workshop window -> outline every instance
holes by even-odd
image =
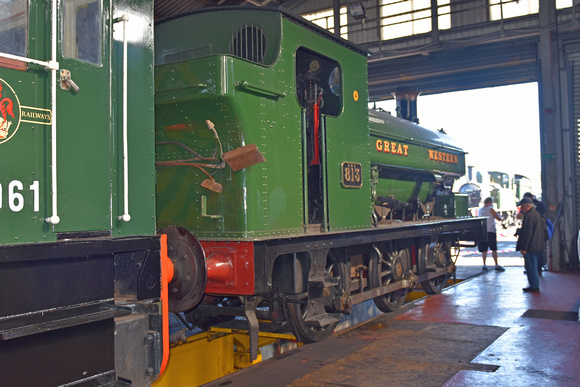
[[[558,9],[569,8],[573,6],[573,0],[556,0],[556,9]]]
[[[27,0],[0,0],[0,52],[21,56],[27,56],[27,35],[28,13],[28,4]]]
[[[520,0],[516,1],[498,0],[490,0],[490,20],[498,20],[534,14],[539,12],[539,0]]]
[[[73,0],[65,0],[63,6],[63,56],[76,59],[95,64],[101,64],[102,28],[102,10],[101,1]]]
[[[323,28],[328,30],[329,32],[334,33],[334,12],[331,8],[330,10],[325,10],[309,14],[303,14],[302,17]],[[348,30],[347,11],[347,7],[340,7],[340,34],[343,39],[348,39]]]
[[[381,32],[382,39],[386,40],[431,32],[433,28],[432,23],[431,0],[380,0]],[[450,0],[437,0],[437,21],[439,30],[443,30],[451,28],[451,15]]]

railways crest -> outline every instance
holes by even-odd
[[[20,123],[20,106],[18,98],[11,86],[1,78],[0,81],[0,144],[9,140],[17,131]]]

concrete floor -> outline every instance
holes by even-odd
[[[521,289],[527,286],[527,279],[523,272],[523,259],[513,250],[512,241],[500,241],[500,264],[506,266],[506,272],[481,271],[481,254],[464,250],[458,261],[458,272],[476,276],[444,290],[441,294],[423,298],[408,304],[395,313],[379,315],[366,322],[343,327],[343,331],[334,334],[322,343],[310,344],[213,382],[210,386],[286,386],[557,386],[580,386],[580,324],[577,319],[580,306],[580,271],[562,273],[544,272],[541,282],[541,293],[523,293]]]
[[[446,382],[445,386],[580,386],[580,324],[577,319],[580,306],[580,272],[570,273],[559,273],[545,272],[540,280],[541,294],[523,293],[521,289],[528,284],[521,268],[508,267],[504,273],[489,272],[446,290],[440,295],[423,299],[417,302],[417,307],[401,315],[397,319],[411,321],[425,321],[500,327],[508,329],[470,362],[498,366],[494,372],[482,372],[471,370],[461,370]]]

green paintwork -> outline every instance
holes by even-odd
[[[427,129],[403,119],[392,116],[385,112],[371,110],[369,114],[371,163],[378,169],[379,178],[375,180],[377,196],[388,197],[394,197],[401,202],[409,202],[418,197],[424,204],[433,193],[435,180],[433,175],[439,175],[442,179],[446,177],[456,178],[464,174],[465,168],[465,152],[455,144],[451,138],[442,132],[437,132]]]
[[[0,244],[57,240],[57,232],[108,231],[114,236],[151,234],[155,232],[153,112],[153,69],[152,27],[145,20],[152,20],[152,6],[150,2],[133,0],[116,2],[113,10],[108,0],[102,3],[102,40],[100,63],[94,64],[75,59],[63,57],[61,46],[63,39],[58,39],[58,61],[61,69],[71,70],[71,77],[80,88],[78,93],[57,87],[57,152],[58,212],[61,222],[53,227],[44,220],[52,215],[51,180],[50,72],[32,63],[25,72],[0,66],[0,78],[11,85],[18,97],[22,112],[44,113],[48,119],[35,118],[30,122],[20,121],[18,132],[8,141],[0,142],[0,150],[8,167],[0,170],[1,197],[0,218]],[[129,27],[141,33],[132,35],[128,48],[129,66],[128,88],[129,92],[128,116],[130,220],[127,224],[116,220],[123,212],[123,177],[121,81],[122,55],[121,24],[113,25],[112,19],[126,12],[130,16]],[[29,6],[28,57],[45,61],[50,59],[50,2],[31,0]],[[14,200],[15,194],[23,194],[24,207],[18,212],[10,207],[10,194]],[[34,191],[28,187],[38,180],[38,210],[34,211]],[[9,192],[9,184],[13,181],[21,181],[24,189]],[[63,24],[61,6],[58,18],[59,32]]]
[[[366,59],[363,55],[304,28],[273,10],[207,12],[159,24],[156,28],[157,53],[156,84],[156,142],[179,141],[205,156],[213,155],[216,144],[204,122],[209,119],[214,123],[225,151],[255,143],[267,161],[236,172],[227,167],[215,172],[214,177],[224,187],[221,195],[203,188],[199,184],[208,177],[198,169],[188,166],[157,166],[158,226],[177,225],[186,227],[202,238],[263,238],[305,234],[302,123],[302,109],[296,98],[294,53],[302,47],[340,62],[342,74],[342,111],[338,117],[325,116],[328,214],[328,230],[362,229],[370,226],[370,164],[368,151],[367,88]],[[266,66],[228,55],[230,38],[243,25],[259,23],[267,38]],[[342,188],[340,167],[342,162],[356,162],[362,165],[364,179],[361,189]],[[188,154],[172,144],[157,146],[157,161],[180,160]],[[184,57],[203,52],[197,58],[164,64],[180,56]],[[207,213],[216,217],[202,216],[202,195],[207,198]],[[218,24],[222,27],[217,35],[203,32]],[[197,47],[210,47],[218,54],[210,55]],[[180,36],[186,37],[196,49],[190,50]],[[353,97],[355,89],[359,96],[356,102]]]
[[[370,110],[371,162],[378,165],[390,166],[401,169],[433,172],[457,177],[465,174],[465,153],[459,146],[455,145],[453,139],[441,132],[433,131],[410,122],[393,116],[385,112]],[[396,144],[396,152],[392,152],[392,148],[385,150],[385,140],[391,145]]]
[[[424,202],[433,198],[436,181],[463,175],[465,166],[464,152],[443,133],[431,131],[381,112],[368,112],[366,57],[360,49],[279,11],[263,9],[214,9],[162,22],[156,26],[156,74],[157,210],[159,228],[174,225],[185,227],[202,239],[262,239],[311,233],[371,228],[372,199],[375,195],[393,196],[402,201],[412,201],[415,197]],[[340,99],[326,93],[320,124],[322,152],[320,165],[323,171],[321,205],[325,214],[320,222],[310,223],[306,155],[308,150],[306,122],[307,114],[297,97],[297,83],[309,78],[300,71],[314,58],[321,58],[315,68],[340,65]],[[255,144],[265,157],[266,162],[235,171],[226,165],[215,169],[205,161],[191,161],[193,155],[182,146],[188,147],[205,157],[220,156],[220,144],[226,152],[248,144]],[[267,43],[263,62],[253,58],[243,59],[231,51],[238,32],[248,26],[253,32],[259,27]],[[361,169],[360,185],[343,184],[342,167],[345,163]],[[220,194],[200,186],[209,173],[224,188]],[[206,173],[192,165],[166,165],[186,161],[205,164]],[[395,154],[378,149],[377,141],[382,145],[396,143]],[[219,135],[219,142],[205,124],[206,119],[213,122]],[[371,180],[371,164],[377,169]],[[323,70],[312,72],[327,77]]]
[[[452,194],[441,195],[437,197],[437,198],[434,210],[434,215],[443,217],[447,218],[466,217],[470,216],[468,209],[468,195],[456,194],[452,193]]]

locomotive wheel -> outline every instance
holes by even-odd
[[[287,303],[286,310],[290,325],[300,341],[307,343],[317,342],[322,340],[331,335],[338,323],[338,321],[319,327],[309,326],[305,320],[308,309],[308,298],[307,296],[298,303]],[[339,261],[333,252],[328,253],[325,271],[331,277],[340,279],[337,286],[324,288],[325,300],[325,309],[327,313],[337,313],[342,312],[336,308],[345,289],[345,282],[348,277],[345,263]]]
[[[185,228],[173,226],[168,226],[159,231],[158,234],[167,234],[168,254],[174,266],[174,276],[168,287],[169,300],[168,301],[169,311],[173,313],[185,312],[193,308],[201,301],[206,287],[207,279],[207,275],[205,255],[200,244],[194,236]]]
[[[443,243],[437,243],[430,254],[428,246],[424,246],[427,250],[423,259],[424,266],[422,272],[423,273],[434,269],[439,270],[448,267],[453,263],[451,257],[451,245],[448,241]],[[426,293],[431,294],[439,294],[445,286],[450,275],[447,271],[444,275],[421,282],[421,284]]]
[[[388,285],[394,282],[401,280],[407,271],[409,260],[409,256],[408,249],[395,249],[383,255],[377,248],[372,248],[370,256],[371,274],[369,278],[369,283],[372,289],[384,285]],[[407,293],[407,288],[400,289],[382,296],[376,297],[373,300],[379,310],[386,313],[395,311],[404,303]]]

